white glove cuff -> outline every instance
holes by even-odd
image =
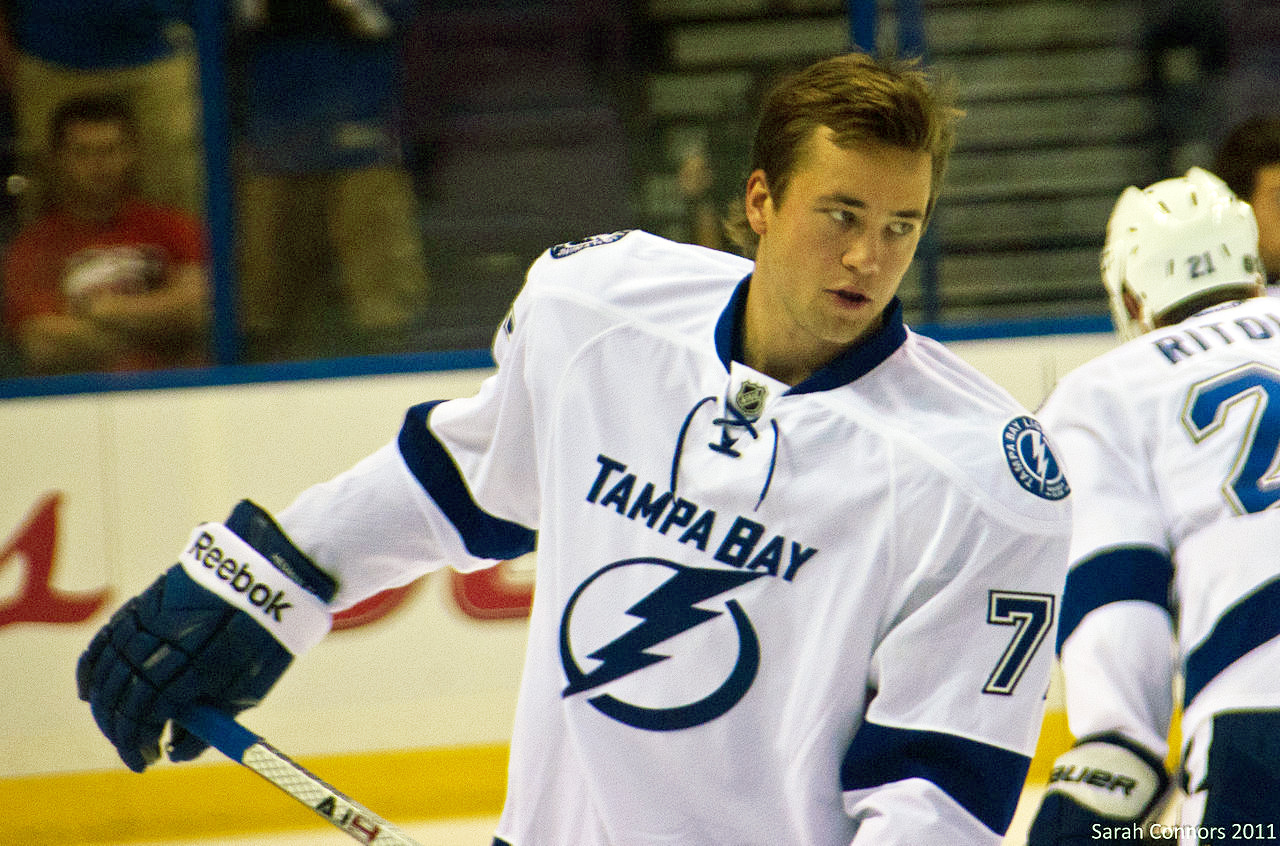
[[[1125,747],[1103,741],[1086,741],[1055,759],[1046,792],[1059,792],[1093,812],[1113,819],[1138,820],[1146,814],[1162,789],[1166,779],[1141,757]]]
[[[244,611],[265,628],[293,655],[301,655],[317,644],[329,632],[333,618],[325,603],[277,569],[270,561],[223,524],[207,523],[196,527],[178,560],[189,577],[232,605]]]

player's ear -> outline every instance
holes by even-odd
[[[757,169],[751,173],[747,180],[745,195],[745,209],[747,220],[753,231],[758,235],[763,235],[767,228],[767,221],[773,205],[773,198],[770,191],[767,178],[763,170]]]

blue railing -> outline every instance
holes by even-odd
[[[197,0],[195,24],[196,41],[199,57],[207,195],[206,210],[210,238],[213,305],[212,343],[215,363],[229,365],[240,361],[242,346],[237,315],[236,277],[234,241],[235,223],[231,161],[232,138],[225,59],[227,28],[226,6],[221,0]]]
[[[495,364],[488,349],[367,356],[271,363],[222,365],[200,368],[109,373],[82,373],[53,376],[0,379],[0,400],[33,397],[146,390],[160,390],[411,373],[423,373],[491,368]]]

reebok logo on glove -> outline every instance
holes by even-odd
[[[246,562],[236,560],[225,553],[221,547],[214,545],[214,537],[208,531],[200,531],[185,554],[212,571],[220,579],[228,583],[235,592],[244,595],[249,604],[261,610],[263,614],[273,617],[275,621],[283,623],[282,612],[286,609],[293,607],[291,602],[286,602],[284,589],[277,590],[255,579]]]
[[[190,578],[231,605],[243,611],[267,630],[293,655],[300,655],[318,643],[329,630],[333,619],[326,603],[295,581],[226,525],[215,523],[206,523],[196,527],[179,557],[179,564]]]

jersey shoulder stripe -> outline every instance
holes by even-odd
[[[1173,563],[1165,551],[1149,547],[1126,546],[1105,550],[1082,561],[1068,573],[1057,636],[1057,653],[1061,654],[1063,644],[1089,612],[1111,603],[1125,601],[1144,601],[1170,611],[1170,589],[1173,577]]]
[[[1272,639],[1280,636],[1280,577],[1266,583],[1242,599],[1220,618],[1207,638],[1188,654],[1185,665],[1184,707],[1188,705],[1218,674],[1252,650]]]
[[[449,453],[430,431],[427,422],[430,411],[442,401],[433,401],[410,408],[398,437],[399,450],[409,470],[459,533],[468,552],[476,558],[496,560],[509,560],[534,550],[537,534],[525,526],[499,518],[483,510],[473,499],[461,474]]]

